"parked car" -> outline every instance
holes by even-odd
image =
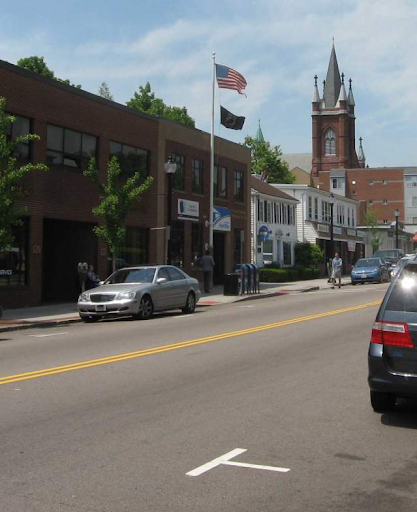
[[[368,377],[371,405],[376,412],[382,412],[392,410],[395,406],[397,397],[417,397],[417,261],[413,259],[407,262],[389,288],[378,312],[372,332],[368,355]]]
[[[414,259],[415,255],[406,255],[398,261],[396,265],[391,268],[391,276],[392,278],[396,277],[396,276],[404,266],[410,259]]]
[[[391,268],[390,271],[404,255],[403,251],[399,249],[390,249],[388,250],[379,250],[374,253],[373,257],[378,257],[384,260]]]
[[[151,317],[154,311],[163,311],[181,308],[184,313],[193,313],[201,294],[198,281],[174,266],[142,266],[121,269],[112,274],[102,285],[83,293],[79,297],[77,307],[81,319],[86,322],[92,322],[104,318],[114,316],[124,316],[129,315],[139,319],[147,319]]]
[[[390,281],[390,276],[388,266],[381,258],[362,258],[357,261],[351,271],[351,281],[352,285],[356,285],[357,283],[374,282],[380,283]]]

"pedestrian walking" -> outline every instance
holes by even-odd
[[[338,286],[339,290],[341,288],[341,284],[342,268],[343,262],[338,253],[336,252],[334,257],[332,261],[332,272],[333,284],[332,288],[334,289],[336,283],[336,279],[338,279]]]
[[[201,259],[200,257],[200,266],[202,267],[204,278],[204,291],[209,294],[212,274],[215,263],[213,258],[211,255],[209,250],[207,250],[205,254]]]

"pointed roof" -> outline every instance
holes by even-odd
[[[355,102],[353,94],[352,85],[352,80],[350,77],[349,82],[349,91],[348,102],[349,106],[355,106]]]
[[[366,158],[364,152],[363,146],[362,143],[363,139],[361,136],[359,140],[360,142],[360,144],[358,152],[358,161],[361,162],[365,162]]]
[[[259,123],[257,132],[255,138],[256,142],[260,143],[265,141],[260,124],[260,120],[259,118]]]
[[[320,103],[321,101],[321,100],[317,85],[317,75],[315,75],[314,80],[315,78],[315,82],[313,94],[313,100],[312,98],[313,103]]]
[[[336,55],[334,43],[333,44],[329,64],[325,83],[324,92],[324,97],[323,97],[326,108],[334,108],[338,100],[341,86],[341,81],[339,69]]]

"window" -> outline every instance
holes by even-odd
[[[388,224],[388,220],[386,219],[384,219],[383,222],[383,224]]]
[[[332,178],[332,188],[334,189],[338,189],[342,188],[342,180],[337,178]]]
[[[382,182],[383,185],[387,185],[387,180],[385,179],[383,179]]]
[[[326,131],[325,136],[325,155],[327,156],[331,156],[336,155],[336,136],[334,131],[331,127]]]
[[[96,156],[97,138],[90,135],[56,126],[48,125],[47,130],[47,163],[50,165],[63,165],[69,167],[85,170],[90,159]]]
[[[270,202],[267,202],[267,223],[272,223],[272,206]]]
[[[413,187],[417,187],[417,176],[406,176],[405,179],[408,188]]]
[[[263,222],[264,220],[264,202],[258,198],[258,221]]]
[[[3,254],[3,255],[0,259],[0,287],[5,286],[22,286],[27,284],[28,278],[28,244],[29,222],[28,218],[22,218],[22,226],[13,227],[12,232],[14,239],[13,245],[9,251]]]
[[[357,195],[357,194],[356,190],[353,190],[352,193],[352,195]]]
[[[9,123],[6,128],[7,130],[8,139],[12,141],[18,137],[26,135],[30,133],[30,119],[18,116],[12,116],[16,119],[13,123]],[[30,141],[25,141],[18,145],[13,152],[13,156],[18,159],[28,159],[30,156]],[[12,115],[11,113],[6,115]]]
[[[180,267],[184,267],[184,222],[180,221],[173,221],[171,227],[171,255],[172,265]]]
[[[417,217],[407,217],[407,224],[417,224]]]
[[[148,163],[149,153],[148,151],[131,146],[111,141],[110,144],[110,158],[117,156],[122,173],[124,176],[131,176],[136,172],[140,172],[141,177],[145,178],[148,174]]]
[[[193,159],[192,162],[192,190],[194,193],[203,194],[203,163],[202,161]]]
[[[373,200],[371,198],[369,201],[369,204],[373,204]]]
[[[292,263],[292,257],[291,242],[283,242],[283,264],[286,265],[291,265]]]
[[[314,218],[317,222],[318,218],[318,199],[316,196],[314,199]]]
[[[191,241],[192,261],[197,262],[198,258],[203,254],[203,225],[200,223],[192,223]]]
[[[234,264],[238,264],[243,263],[243,249],[244,231],[240,229],[236,228],[233,231],[234,243],[233,248],[234,246],[233,262]]]
[[[383,202],[383,204],[388,204],[388,200],[386,199],[384,199]]]
[[[312,197],[310,196],[308,196],[308,209],[307,213],[308,219],[312,219],[313,214],[312,212],[313,208],[312,203]]]
[[[264,202],[264,206],[263,210],[264,212],[263,221],[266,222],[267,222],[267,204],[268,204],[266,200]]]
[[[185,191],[185,181],[184,177],[185,165],[185,157],[181,155],[175,154],[171,154],[170,157],[172,163],[176,163],[177,167],[173,177],[173,189],[179,191]]]
[[[167,271],[169,276],[169,279],[172,281],[184,280],[185,278],[184,274],[179,270],[175,268],[171,267],[167,267]]]
[[[412,197],[412,207],[417,207],[417,197]]]
[[[268,264],[273,262],[273,241],[271,240],[265,240],[263,243],[263,260],[264,264]]]
[[[145,264],[149,262],[149,254],[148,250],[149,240],[149,230],[145,228],[133,227],[126,227],[125,241],[123,246],[119,249],[116,262],[120,266],[125,267]],[[108,265],[108,274],[112,274],[112,262],[109,258]]]
[[[243,172],[239,171],[235,171],[234,174],[234,198],[235,200],[240,202],[244,202],[244,176]]]
[[[213,193],[214,197],[221,198],[227,198],[227,167],[219,167],[215,166],[214,169],[213,183],[214,189]]]

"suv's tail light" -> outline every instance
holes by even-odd
[[[414,348],[414,345],[412,341],[407,323],[385,322],[376,321],[372,330],[371,342],[386,345],[391,345]]]

